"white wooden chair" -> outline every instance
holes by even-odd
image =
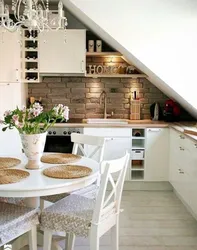
[[[79,154],[86,157],[90,158],[94,158],[96,155],[97,153],[97,157],[96,160],[100,163],[103,159],[104,152],[104,148],[105,138],[103,137],[96,136],[90,135],[86,135],[74,133],[72,133],[71,136],[71,141],[74,143],[72,153],[75,154]],[[89,147],[87,146],[92,146],[92,150],[87,148],[84,147]]]
[[[72,153],[75,154],[81,155],[89,158],[93,158],[99,162],[100,164],[103,159],[105,142],[105,138],[103,137],[88,135],[79,134],[75,133],[71,133],[71,140],[74,144],[73,146]],[[40,204],[42,210],[45,206],[44,201],[48,201],[49,202],[54,203],[69,195],[68,193],[63,193],[65,194],[62,194],[46,196],[41,197]],[[87,192],[86,190],[86,189],[76,191],[79,195],[81,194],[82,195],[86,193],[86,192],[94,193],[96,187],[97,186],[93,185],[91,187],[87,187]],[[99,185],[100,180],[98,176],[97,185]]]
[[[61,200],[49,207],[43,210],[41,214],[41,226],[44,230],[44,250],[50,250],[51,248],[52,232],[57,231],[64,231],[70,235],[67,245],[67,250],[73,250],[74,244],[74,236],[80,236],[89,237],[90,245],[90,250],[99,250],[99,240],[101,236],[111,229],[112,247],[113,250],[119,250],[119,222],[120,206],[123,187],[129,159],[129,152],[124,157],[111,161],[103,162],[101,166],[101,182],[98,194],[96,200],[73,194]],[[112,190],[107,193],[107,185],[111,184]],[[118,176],[117,181],[114,181],[113,176],[114,172]]]
[[[4,202],[0,202],[0,247],[15,239],[16,238],[25,233],[28,232],[29,236],[29,249],[32,250],[37,250],[37,234],[36,227],[39,223],[38,214],[39,210],[13,204],[6,203]]]

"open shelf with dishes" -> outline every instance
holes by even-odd
[[[135,180],[143,180],[144,178],[144,170],[145,148],[145,129],[133,128],[132,131],[132,140],[131,153],[131,157],[130,176],[132,181]]]
[[[22,78],[24,82],[30,82],[34,83],[39,82],[39,67],[38,48],[39,44],[38,39],[38,34],[37,30],[33,30],[30,32],[29,30],[25,29],[23,30],[22,47]]]

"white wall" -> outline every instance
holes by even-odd
[[[88,26],[109,43],[125,55],[131,61],[142,70],[149,75],[151,81],[169,96],[173,97],[178,101],[191,113],[197,116],[197,99],[195,90],[197,83],[195,75],[196,70],[197,46],[197,1],[193,0],[107,0],[63,0],[66,7],[71,11]]]

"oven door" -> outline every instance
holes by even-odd
[[[44,150],[44,152],[50,152],[67,153],[72,153],[73,143],[72,141],[71,143],[71,137],[69,136],[52,136],[48,135],[46,138],[46,142]]]

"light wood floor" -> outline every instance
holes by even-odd
[[[170,191],[124,191],[122,199],[122,207],[124,210],[120,217],[120,250],[193,250],[197,249],[197,223],[174,193]],[[110,232],[101,238],[100,246],[100,250],[112,250],[110,247]],[[87,239],[77,238],[75,245],[75,250],[89,250]]]

